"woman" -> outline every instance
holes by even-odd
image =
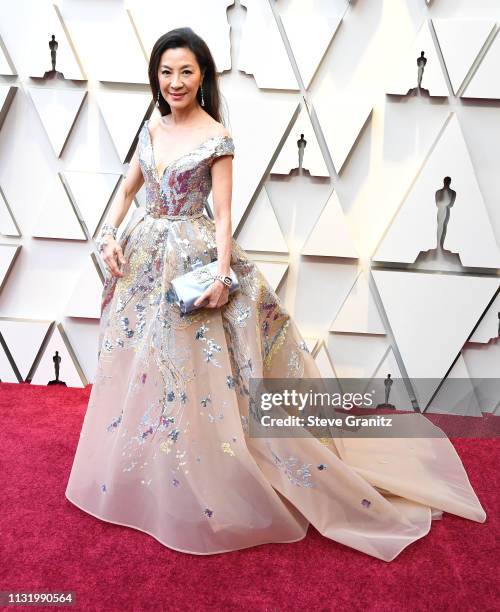
[[[273,542],[294,542],[305,537],[309,521],[326,537],[386,561],[394,559],[406,546],[428,533],[432,518],[440,518],[443,510],[482,523],[487,517],[448,438],[388,439],[318,439],[311,436],[276,438],[249,436],[249,382],[251,378],[320,378],[319,371],[291,317],[258,269],[232,237],[231,210],[233,139],[220,120],[217,76],[213,58],[205,43],[188,27],[168,32],[155,43],[150,59],[149,80],[161,116],[145,122],[139,132],[138,149],[99,239],[109,272],[103,291],[98,368],[66,492],[67,498],[81,509],[103,520],[144,531],[172,549],[197,554],[212,554]],[[179,310],[171,280],[217,258],[219,275],[195,304],[200,307],[185,315]],[[146,183],[147,202],[117,243],[116,232],[142,182]],[[233,268],[240,288],[231,294],[223,281]],[[213,192],[214,220],[202,215],[211,188]],[[415,414],[416,426],[428,420]]]

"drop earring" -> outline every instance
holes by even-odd
[[[156,105],[158,109],[160,106],[159,102],[160,90],[158,90]]]
[[[203,93],[203,89],[201,85],[201,106],[204,106],[205,105],[204,100]]]

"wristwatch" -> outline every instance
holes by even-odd
[[[221,274],[216,274],[214,278],[219,280],[224,283],[227,287],[231,287],[232,283],[233,282],[231,277],[229,276],[225,276]]]

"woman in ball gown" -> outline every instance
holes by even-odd
[[[385,561],[393,560],[404,548],[429,532],[432,520],[447,512],[482,523],[487,517],[447,436],[424,438],[318,438],[313,436],[275,437],[252,436],[249,427],[249,387],[251,378],[321,379],[318,368],[292,318],[256,265],[233,239],[231,225],[232,165],[236,145],[220,119],[220,99],[214,60],[205,42],[189,28],[179,28],[160,37],[150,54],[149,79],[158,110],[140,128],[137,150],[98,240],[108,271],[103,292],[99,340],[98,366],[66,491],[67,500],[97,518],[143,531],[173,550],[201,555],[230,551],[267,543],[289,543],[304,539],[310,522],[325,537]],[[195,310],[184,315],[176,302],[172,279],[217,258],[219,275],[199,299]],[[143,182],[148,199],[117,241],[116,231]],[[239,290],[230,292],[224,281],[232,269],[238,278]],[[213,194],[214,220],[203,214],[211,189]],[[416,425],[429,421],[415,412]]]

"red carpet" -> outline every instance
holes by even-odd
[[[498,610],[498,554],[496,548],[499,482],[498,439],[452,439],[488,517],[483,525],[444,513],[443,520],[433,522],[430,534],[406,548],[397,559],[388,564],[322,537],[311,525],[306,539],[292,544],[270,544],[235,552],[204,557],[170,551],[150,536],[135,530],[102,522],[72,506],[63,496],[91,387],[82,390],[0,382],[2,497],[1,529],[2,547],[0,591],[72,590],[76,595],[74,610],[106,611],[179,610],[368,610],[373,611],[412,610]]]

